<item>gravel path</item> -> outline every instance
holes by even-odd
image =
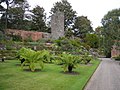
[[[102,61],[97,69],[88,83],[84,90],[120,90],[120,67],[119,62],[112,60],[109,58],[102,58]]]

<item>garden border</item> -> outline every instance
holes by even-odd
[[[99,66],[102,60],[100,59],[98,60],[100,60],[99,64],[95,69],[94,71],[85,84],[82,89],[83,90],[84,90],[90,80],[95,72]]]

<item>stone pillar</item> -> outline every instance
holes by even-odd
[[[64,13],[63,13],[59,11],[56,12],[56,13],[52,15],[51,22],[51,33],[52,39],[58,39],[60,37],[64,37]]]

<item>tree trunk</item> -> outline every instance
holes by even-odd
[[[87,60],[87,64],[90,63],[90,60]]]
[[[2,62],[4,62],[4,58],[2,58]]]
[[[21,64],[25,61],[24,57],[22,60],[21,58]]]
[[[68,66],[68,70],[71,74],[73,67],[72,65],[71,65]]]

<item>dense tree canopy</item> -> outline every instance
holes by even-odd
[[[95,28],[95,34],[99,35],[103,35],[104,28],[102,27],[104,26],[97,26],[99,27]]]
[[[75,21],[75,31],[74,32],[76,36],[81,36],[79,37],[84,38],[87,33],[89,33],[93,32],[93,30],[91,26],[91,22],[90,19],[89,21],[87,17],[83,16],[78,16]]]
[[[23,23],[22,25],[25,11],[20,7],[12,7],[14,8],[10,8],[9,13],[9,17],[11,18],[8,18],[8,24],[9,22],[8,27],[8,28],[21,29],[22,29],[22,27]]]
[[[28,29],[26,27],[26,23],[27,23],[24,19],[25,13],[27,9],[28,11],[29,6],[28,2],[25,0],[23,1],[25,2],[19,2],[18,4],[14,4],[9,8],[8,15],[9,15],[8,22],[8,28],[21,29]]]
[[[34,8],[33,7],[32,13],[33,13],[32,17],[33,21],[32,19],[32,25],[31,29],[36,31],[40,31],[45,32],[46,30],[46,23],[45,25],[46,17],[46,13],[43,11],[45,11],[43,7],[37,6]]]
[[[104,49],[104,43],[105,45],[104,41],[105,39],[103,33],[104,35],[104,30],[103,26],[97,26],[99,27],[95,28],[95,33],[99,38],[99,49],[102,48],[100,49]]]
[[[87,34],[85,38],[85,40],[86,44],[90,46],[92,48],[98,48],[99,44],[99,37],[95,34]]]
[[[13,28],[22,29],[24,24],[23,25],[24,21],[23,22],[24,15],[26,8],[29,8],[29,5],[26,0],[2,0],[1,4],[2,3],[6,3],[7,7],[6,12],[5,14],[4,12],[1,18],[2,27],[3,25],[4,27],[5,28]]]
[[[118,36],[119,34],[118,33],[120,32],[119,28],[120,30],[120,9],[117,9],[110,11],[106,14],[102,20],[102,23],[104,27],[104,33],[108,35],[110,35],[110,36],[112,39],[116,39],[120,36]]]
[[[115,9],[110,11],[106,14],[102,20],[102,24],[104,28],[104,33],[103,34],[105,38],[105,44],[106,52],[107,56],[110,56],[110,52],[113,44],[115,44],[114,40],[115,41],[116,41],[120,40],[120,7],[119,9]]]

